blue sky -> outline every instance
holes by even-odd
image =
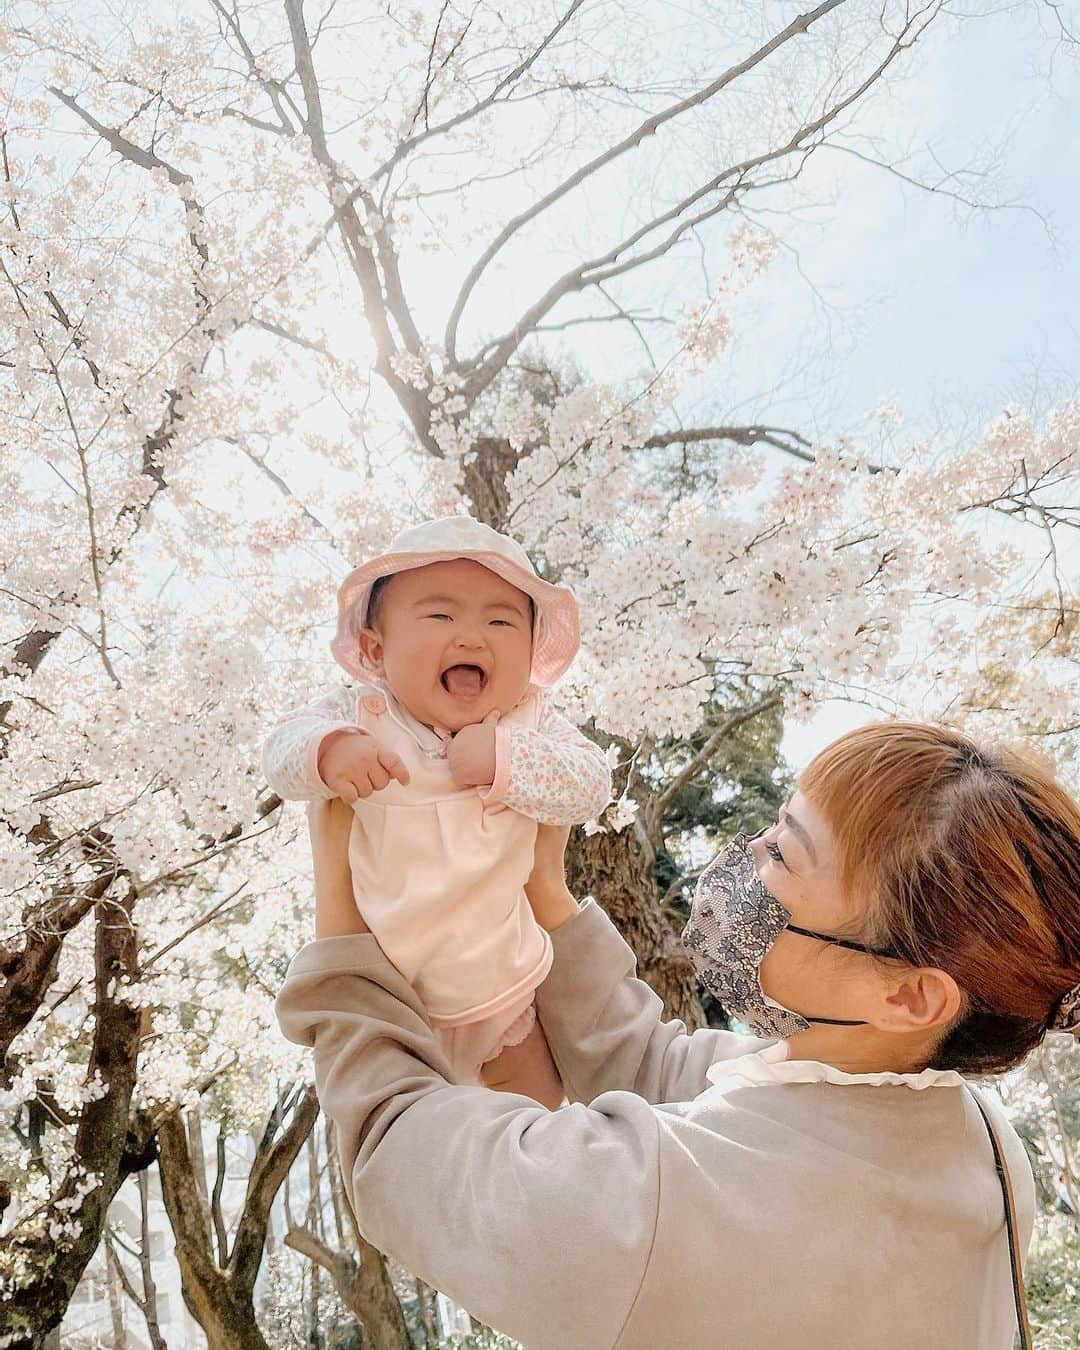
[[[972,442],[1008,402],[1024,403],[1039,413],[1077,393],[1080,375],[1080,47],[1062,41],[1050,8],[1024,3],[974,21],[941,22],[904,70],[876,94],[859,123],[861,130],[913,153],[896,167],[935,182],[944,169],[967,172],[950,185],[988,207],[971,209],[942,194],[929,193],[848,154],[822,151],[805,176],[798,213],[767,217],[785,245],[765,275],[735,305],[736,334],[731,348],[687,390],[680,409],[684,425],[764,419],[826,441],[845,433],[870,446],[883,434],[874,412],[882,401],[897,404],[903,415],[898,440],[931,437],[944,453]],[[867,718],[865,709],[833,704],[805,727],[791,726],[784,747],[797,766],[842,730]],[[587,368],[641,361],[641,349],[609,328],[580,330],[576,349]],[[666,293],[701,298],[701,275],[694,252],[685,252],[662,278]],[[866,152],[866,139],[848,142]]]
[[[932,435],[944,448],[974,438],[1008,401],[1025,403],[1039,411],[1077,392],[1080,362],[1080,48],[1061,43],[1048,8],[1025,4],[988,17],[934,28],[903,74],[874,98],[859,126],[913,152],[901,171],[935,180],[932,153],[946,169],[980,171],[953,184],[961,193],[1001,206],[973,209],[915,187],[846,153],[819,151],[803,181],[804,192],[818,203],[767,218],[785,244],[769,271],[736,306],[736,338],[731,348],[695,386],[683,410],[687,422],[727,408],[746,421],[759,415],[827,440],[838,434],[875,437],[872,415],[881,400],[897,403],[905,416],[901,436]],[[866,140],[848,142],[865,152]]]

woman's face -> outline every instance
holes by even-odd
[[[761,880],[791,915],[791,923],[818,933],[858,940],[864,937],[869,921],[865,897],[845,897],[842,892],[836,842],[824,817],[802,793],[797,791],[779,813],[777,823],[749,844]],[[760,968],[761,987],[770,998],[805,1016],[873,1022],[896,972],[903,968],[891,962],[884,964],[865,954],[783,930],[767,952]]]

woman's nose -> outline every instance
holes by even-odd
[[[759,869],[765,857],[765,835],[774,827],[770,826],[761,829],[747,840],[747,846]]]

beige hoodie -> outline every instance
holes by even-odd
[[[845,1075],[819,1064],[784,1061],[784,1046],[661,1020],[661,1000],[636,976],[634,956],[602,910],[590,900],[552,935],[554,961],[536,1005],[571,1104],[551,1114],[526,1098],[446,1083],[448,1065],[415,994],[369,933],[308,944],[294,959],[278,1001],[278,1020],[289,1039],[314,1046],[316,1081],[324,1110],[336,1126],[347,1189],[364,1236],[480,1319],[538,1350],[1011,1350],[1014,1314],[1002,1200],[986,1132],[973,1099],[956,1074]],[[987,1101],[1013,1177],[1023,1248],[1031,1237],[1034,1183],[1022,1144],[995,1101]]]

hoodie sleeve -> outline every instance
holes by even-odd
[[[446,1082],[450,1067],[414,992],[369,933],[315,941],[296,954],[277,1002],[277,1017],[288,1039],[313,1047],[315,1080],[322,1109],[334,1124],[349,1198],[363,1237],[479,1318],[533,1350],[612,1350],[637,1296],[650,1255],[658,1212],[660,1127],[652,1107],[629,1093],[610,1093],[595,1102],[549,1112],[526,1097]]]
[[[637,975],[636,957],[607,914],[592,898],[585,899],[578,912],[552,932],[553,962],[546,980],[536,989],[536,1010],[570,1100],[588,1102],[600,1094],[614,1090],[634,1092],[653,1104],[692,1100],[708,1086],[706,1071],[714,1061],[734,1058],[764,1048],[768,1041],[706,1026],[689,1034],[681,1019],[664,1020],[663,1000]]]
[[[283,799],[305,801],[331,798],[335,796],[318,775],[318,754],[323,739],[334,730],[347,730],[369,734],[356,724],[357,690],[342,687],[317,701],[286,714],[271,731],[262,748],[261,766],[269,787]]]
[[[611,774],[604,751],[554,708],[549,699],[545,698],[536,730],[500,722],[496,728],[496,771],[491,787],[479,794],[485,802],[504,804],[542,824],[565,825],[579,824],[597,817],[611,799]]]

